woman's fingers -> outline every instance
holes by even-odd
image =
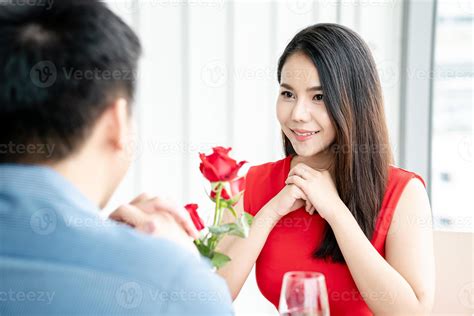
[[[308,214],[313,215],[315,211],[315,207],[310,203],[312,202],[306,201],[306,205],[305,209]]]
[[[298,175],[292,175],[287,178],[285,182],[288,186],[288,184],[293,184],[303,191],[304,191],[305,185],[305,180],[301,177]]]
[[[291,175],[293,176],[289,176],[285,183],[288,185],[293,185],[295,188],[298,200],[299,199],[300,199],[304,200],[305,206],[305,211],[312,215],[314,213],[315,209],[311,202],[305,193],[302,188],[304,187],[305,181],[300,176],[296,175]]]
[[[309,172],[303,167],[299,165],[290,170],[288,177],[294,176],[298,176],[302,178],[303,179],[307,180],[308,176],[309,176]]]
[[[288,175],[289,176],[297,175],[306,180],[308,180],[311,176],[316,174],[316,173],[322,171],[318,169],[314,169],[304,164],[300,163],[291,169]]]
[[[294,202],[293,206],[291,207],[290,211],[293,211],[300,208],[305,207],[305,210],[308,210],[311,204],[309,202],[307,197],[303,191],[297,186],[293,184],[289,184],[288,186],[290,190],[292,198]]]
[[[330,171],[327,169],[315,169],[306,165],[302,163],[299,164],[298,164],[290,170],[290,171],[287,177],[296,175],[301,177],[301,178],[305,180],[309,180],[312,177],[316,176],[321,173],[328,172]]]

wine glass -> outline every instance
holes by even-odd
[[[323,273],[300,271],[291,271],[284,274],[279,305],[279,312],[281,316],[329,316],[330,314],[325,279]]]

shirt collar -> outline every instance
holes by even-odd
[[[50,167],[39,165],[15,164],[0,164],[0,192],[10,192],[17,195],[21,194],[26,197],[62,202],[66,203],[77,209],[98,214],[99,208],[81,192],[72,183],[59,173]]]

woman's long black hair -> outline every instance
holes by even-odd
[[[380,82],[373,57],[367,45],[358,34],[346,27],[336,24],[323,23],[308,27],[299,32],[288,44],[279,60],[278,69],[278,79],[280,83],[282,69],[288,57],[297,52],[303,53],[311,59],[318,72],[324,95],[324,102],[336,132],[336,138],[330,149],[334,154],[335,182],[339,195],[354,217],[369,240],[372,238],[375,228],[375,222],[381,207],[388,179],[389,164],[393,161],[384,111],[384,105]],[[345,261],[331,227],[326,223],[323,241],[313,254],[315,258],[331,259],[335,262],[345,263]],[[297,155],[287,137],[282,132],[285,155]]]

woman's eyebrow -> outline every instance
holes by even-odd
[[[285,83],[281,83],[280,86],[289,90],[294,90],[290,85]]]
[[[306,90],[308,91],[321,91],[323,90],[321,86],[313,86],[315,87],[311,87]]]
[[[315,87],[311,87],[307,89],[308,93],[310,91],[321,91],[323,90],[321,86],[313,86]],[[292,90],[294,90],[290,85],[285,83],[281,83],[280,86],[287,89]]]

